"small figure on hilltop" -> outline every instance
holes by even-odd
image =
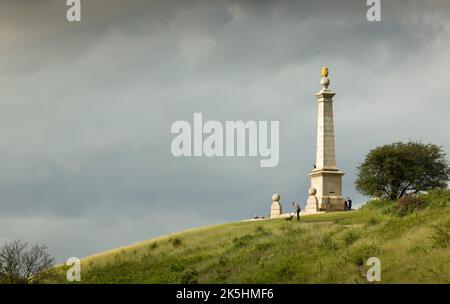
[[[352,201],[348,196],[345,202],[346,204],[346,210],[351,210],[352,208]]]
[[[295,211],[296,213],[297,221],[301,220],[300,219],[299,215],[301,210],[301,208],[299,204],[295,202],[292,202],[292,204],[294,207],[296,211]]]
[[[265,219],[265,216],[263,216],[255,215],[254,218],[256,220],[261,219]]]

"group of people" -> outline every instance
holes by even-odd
[[[295,212],[297,220],[298,221],[300,220],[300,216],[301,209],[300,205],[296,202],[292,202],[293,207],[295,208]],[[348,197],[347,197],[344,203],[344,211],[348,211],[352,209],[352,200]]]

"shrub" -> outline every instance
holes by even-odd
[[[389,206],[393,205],[393,201],[389,200],[381,199],[373,199],[365,204],[361,209],[382,209],[388,206]]]
[[[391,200],[379,199],[375,199],[366,203],[361,209],[364,210],[377,210],[382,214],[391,214],[395,213],[395,202]]]
[[[391,204],[384,207],[380,210],[380,212],[383,216],[384,215],[394,214],[396,210],[396,206],[394,203],[391,203]]]
[[[182,245],[182,243],[183,243],[181,239],[177,238],[176,238],[172,240],[171,241],[171,242],[174,247],[178,247]]]
[[[431,237],[437,247],[446,248],[450,246],[450,221],[447,221],[447,223],[443,225],[441,224],[436,225],[432,228],[434,228],[434,233]]]
[[[352,262],[359,266],[364,265],[367,259],[370,257],[376,256],[381,252],[380,247],[374,244],[367,244],[359,246],[352,251],[350,252],[349,257]]]
[[[424,208],[427,204],[427,203],[416,196],[406,196],[401,198],[397,201],[395,213],[400,216],[404,216],[407,215]]]
[[[348,246],[352,244],[360,237],[359,234],[358,234],[352,230],[350,231],[344,235],[344,243]]]
[[[450,200],[450,189],[436,189],[431,191],[425,195],[421,195],[420,198],[427,202],[430,208],[445,208]]]

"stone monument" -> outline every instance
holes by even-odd
[[[330,82],[328,78],[328,67],[322,67],[322,77],[320,82],[322,89],[316,94],[318,107],[317,122],[317,135],[316,158],[315,168],[308,174],[311,180],[311,186],[307,203],[305,210],[306,212],[329,211],[341,211],[345,210],[345,200],[342,196],[342,176],[345,174],[337,168],[336,163],[334,128],[333,115],[333,98],[336,94],[328,89]]]
[[[271,209],[270,218],[277,218],[281,217],[282,213],[282,207],[280,201],[281,196],[277,193],[275,193],[274,195],[273,193],[272,200]]]

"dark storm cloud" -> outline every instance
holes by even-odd
[[[65,1],[43,1],[1,1],[0,6],[0,192],[0,240],[17,238],[46,243],[59,258],[69,255],[82,255],[187,227],[240,219],[267,213],[272,193],[280,192],[284,203],[296,200],[304,203],[308,186],[307,175],[314,161],[316,104],[314,94],[319,89],[320,67],[326,63],[330,68],[331,88],[337,92],[335,100],[335,120],[338,165],[344,172],[344,192],[359,202],[365,200],[354,191],[355,170],[367,151],[376,146],[398,140],[416,139],[440,144],[449,152],[447,80],[441,69],[449,65],[450,2],[442,1],[382,1],[382,23],[367,23],[365,1],[104,1],[96,0],[82,1],[82,23],[70,23],[65,20]],[[257,158],[174,158],[170,152],[170,125],[177,120],[192,120],[194,111],[203,112],[205,120],[280,120],[280,164],[274,168],[260,168]],[[419,126],[416,121],[430,121]]]

